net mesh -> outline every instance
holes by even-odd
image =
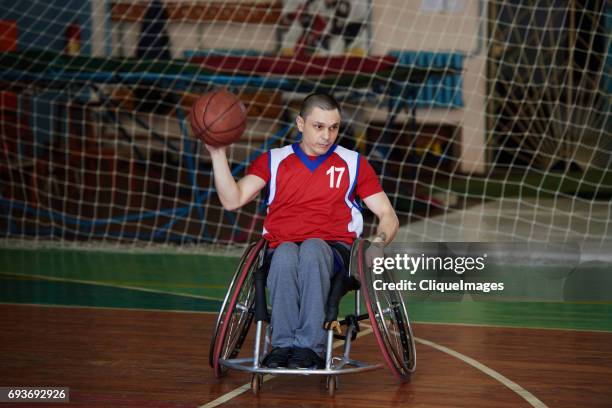
[[[612,7],[606,0],[485,1],[311,0],[208,2],[187,1],[147,2],[25,0],[17,2],[1,1],[0,103],[2,148],[0,206],[0,235],[4,242],[128,248],[228,248],[259,238],[265,213],[262,196],[236,212],[224,211],[216,197],[208,154],[190,133],[187,114],[193,102],[201,93],[224,87],[238,95],[248,108],[248,127],[242,139],[227,151],[235,178],[242,176],[250,161],[266,150],[292,142],[299,137],[294,122],[300,100],[312,91],[332,92],[344,108],[340,144],[363,153],[375,167],[403,225],[399,240],[586,240],[601,242],[609,241],[612,191],[610,121],[610,62]],[[366,215],[365,236],[373,233],[374,219]]]

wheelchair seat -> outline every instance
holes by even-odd
[[[339,306],[341,299],[350,291],[357,290],[361,287],[359,281],[353,276],[349,275],[349,270],[351,251],[345,244],[338,242],[327,242],[331,247],[334,257],[334,272],[332,276],[329,295],[327,299],[324,326],[325,330],[329,329],[331,323],[336,321],[339,313]],[[256,297],[255,301],[256,305],[255,319],[270,322],[270,317],[268,311],[265,291],[267,276],[273,254],[273,250],[267,249],[267,241],[261,251],[265,254],[259,266],[255,276]]]

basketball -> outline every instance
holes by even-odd
[[[193,135],[200,139],[205,143],[214,147],[225,146],[232,144],[240,139],[246,127],[246,122],[247,118],[246,109],[242,102],[233,94],[225,90],[218,90],[216,91],[207,93],[199,97],[192,106],[190,117]]]

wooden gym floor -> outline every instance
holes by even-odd
[[[541,407],[612,406],[612,305],[606,303],[470,302],[414,303],[409,309],[417,342],[418,370],[409,384],[399,384],[387,369],[341,377],[336,397],[328,397],[323,380],[317,377],[267,377],[260,396],[253,396],[248,386],[250,375],[233,371],[223,379],[215,379],[208,365],[208,348],[214,320],[235,259],[189,255],[117,254],[80,251],[39,251],[0,249],[0,356],[0,383],[6,386],[70,386],[71,407],[211,407],[216,406],[315,407],[372,406],[455,407],[528,406]],[[362,325],[362,335],[354,344],[352,357],[370,362],[383,361],[367,323]],[[249,338],[244,350],[251,351]]]

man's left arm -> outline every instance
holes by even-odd
[[[392,241],[398,231],[399,225],[399,220],[386,194],[382,191],[366,197],[363,201],[368,208],[378,217],[378,224],[376,237],[372,242],[380,242],[386,245]]]

